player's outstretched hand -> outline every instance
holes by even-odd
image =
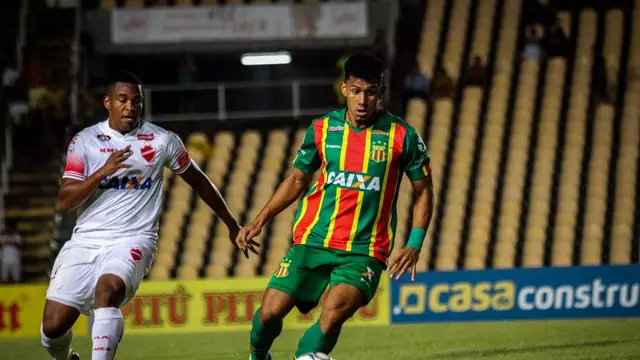
[[[389,267],[388,266],[389,277],[393,279],[394,275],[396,280],[400,279],[408,270],[411,270],[411,280],[415,282],[416,272],[416,267],[419,257],[419,251],[411,247],[406,246],[401,249],[396,257],[390,260]]]
[[[257,247],[261,247],[253,238],[261,233],[263,227],[254,221],[249,224],[241,229],[240,230],[235,238],[235,243],[244,253],[245,257],[249,258],[248,252],[250,251],[258,256],[259,254]],[[231,239],[234,240],[234,238]]]
[[[120,169],[125,168],[131,168],[133,165],[122,163],[126,160],[131,156],[133,152],[130,145],[121,150],[116,151],[111,154],[101,169],[104,176],[109,176],[113,174]]]

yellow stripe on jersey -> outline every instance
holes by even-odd
[[[387,152],[388,152],[388,156],[386,164],[385,171],[381,188],[381,193],[376,218],[372,230],[371,236],[371,240],[369,246],[369,256],[373,257],[375,253],[374,247],[377,233],[377,229],[383,209],[382,209],[384,202],[388,176],[391,164],[393,160],[393,152],[395,136],[396,124],[392,123],[390,128]],[[393,239],[390,239],[391,247],[393,244]]]
[[[299,217],[294,224],[293,229],[294,234],[299,224],[306,214],[308,203],[308,196],[304,196],[303,200],[302,201],[301,209]],[[317,185],[317,184],[313,185],[309,192],[309,193],[313,193],[314,192]]]
[[[360,214],[363,202],[364,192],[360,191],[358,195],[358,199],[354,219],[350,233],[350,236],[346,246],[346,251],[351,251],[359,223]],[[367,127],[366,134],[365,147],[363,152],[364,156],[362,168],[362,173],[366,174],[368,172],[369,156],[369,151],[371,144],[372,127]]]
[[[320,189],[321,193],[321,197],[317,212],[312,223],[308,227],[303,236],[301,240],[301,244],[306,244],[307,239],[311,231],[318,221],[320,217],[320,215],[324,200],[325,193],[325,188],[327,177],[326,160],[322,159],[322,175],[324,180],[322,189]],[[321,145],[323,157],[326,159],[326,141],[328,130],[329,118],[327,117],[323,119]]]
[[[339,209],[341,194],[341,188],[337,187],[336,191],[335,200],[335,205],[334,209],[329,225],[327,235],[324,241],[324,247],[328,247],[334,231],[336,219]],[[348,144],[349,131],[350,131],[348,126],[344,126],[343,137],[341,147],[339,170],[344,172],[345,166],[345,162]]]

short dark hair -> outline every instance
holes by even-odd
[[[385,62],[373,52],[357,52],[348,58],[345,64],[345,81],[352,77],[353,77],[365,80],[375,80],[382,83],[384,78],[386,66]]]
[[[113,74],[109,79],[107,86],[107,92],[111,91],[111,90],[117,83],[121,83],[137,85],[142,85],[141,80],[134,74],[130,72],[126,71],[120,71]]]

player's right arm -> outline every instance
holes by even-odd
[[[270,221],[278,214],[295,202],[303,193],[311,182],[314,173],[320,166],[322,162],[315,140],[315,128],[313,124],[307,129],[307,131],[293,163],[293,169],[280,185],[272,197],[253,221],[241,229],[236,240],[236,244],[242,249],[252,238],[260,234],[264,225]]]
[[[273,196],[268,202],[256,218],[257,223],[261,228],[278,214],[295,202],[309,185],[312,179],[313,173],[309,174],[305,173],[299,169],[294,167],[289,175],[280,185]]]
[[[111,175],[121,168],[128,168],[132,165],[123,163],[132,153],[129,146],[124,149],[112,153],[106,163],[97,171],[89,175],[85,157],[86,148],[81,136],[76,136],[72,141],[68,148],[65,168],[58,195],[58,199],[59,209],[63,211],[70,211],[76,208],[86,201],[104,178]]]

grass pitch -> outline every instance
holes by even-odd
[[[429,324],[374,327],[351,327],[344,330],[336,349],[331,355],[337,360],[374,360],[473,359],[551,359],[555,360],[614,359],[640,359],[640,319],[614,319],[606,320],[538,321]],[[116,355],[117,360],[247,360],[248,332],[223,333],[212,332],[174,335],[125,335]],[[27,339],[0,339],[0,359],[45,360],[47,355],[40,345],[39,338]],[[302,331],[284,331],[273,347],[274,360],[290,360]],[[84,360],[90,360],[90,339],[86,337],[75,338],[73,346]]]

